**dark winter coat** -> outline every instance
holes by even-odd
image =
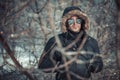
[[[91,74],[91,72],[97,72],[101,71],[101,70],[103,66],[102,59],[98,56],[95,55],[98,54],[99,54],[99,50],[97,42],[95,39],[89,36],[88,37],[82,49],[80,50],[87,53],[84,54],[82,53],[77,56],[77,59],[82,61],[85,63],[79,63],[75,62],[75,61],[70,64],[69,67],[69,71],[70,71],[81,77],[85,78],[89,78]],[[62,64],[64,64],[64,59],[63,61],[62,56],[60,52],[56,50],[54,51],[53,49],[53,51],[51,50],[57,46],[56,40],[55,42],[55,37],[52,37],[48,42],[44,50],[44,54],[41,55],[45,55],[40,58],[42,58],[39,64],[39,68],[41,69],[45,69],[55,67],[55,65],[50,58],[52,57],[56,62],[60,62],[59,65]],[[65,32],[67,33],[63,33],[58,36],[63,47],[65,47],[74,41],[75,36],[71,33],[69,33]],[[64,69],[61,69],[62,71],[57,71],[57,76],[55,77],[59,78],[61,78],[57,80],[60,80],[62,78],[64,78],[61,80],[67,80],[66,77],[66,73]],[[72,52],[78,51],[77,50],[81,42],[81,39],[77,42],[67,50],[65,51],[67,52],[71,51]],[[81,80],[78,78],[78,79],[74,76],[71,76],[72,80]],[[90,60],[93,60],[94,58],[94,61],[90,63]],[[50,52],[55,52],[53,53]],[[77,33],[76,35],[78,35]],[[71,57],[70,59],[72,59]],[[67,60],[69,60],[68,58]],[[63,71],[63,73],[61,72]]]
[[[86,15],[87,14],[82,13],[79,9],[80,8],[74,7],[70,7],[66,8],[63,14],[63,18],[62,22],[63,26],[62,25],[63,33],[59,34],[58,37],[53,37],[49,39],[45,47],[42,55],[41,56],[38,66],[41,69],[47,72],[51,72],[53,71],[57,73],[56,76],[56,80],[68,80],[68,78],[67,74],[69,74],[71,79],[72,80],[81,80],[85,78],[89,78],[91,74],[91,72],[95,73],[101,71],[103,66],[103,64],[102,60],[100,56],[100,53],[96,39],[93,38],[86,34],[86,29],[88,29],[89,25],[89,21]],[[71,15],[74,15],[72,14],[76,14],[81,17],[84,21],[84,26],[81,31],[77,33],[67,30],[66,24],[65,24],[67,19],[70,18]],[[75,60],[66,66],[68,68],[64,67],[56,69],[55,68],[59,67],[64,64],[73,59],[75,58],[77,60]],[[74,44],[70,46],[69,45],[74,42]],[[66,48],[68,45],[69,47],[66,50]],[[81,48],[80,45],[83,44],[83,45]],[[67,68],[68,70],[66,70]]]

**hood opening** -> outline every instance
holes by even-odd
[[[65,11],[64,12],[62,17],[62,26],[61,29],[62,29],[62,32],[67,32],[67,27],[68,25],[66,23],[69,18],[71,18],[72,16],[77,15],[79,18],[83,19],[83,23],[82,23],[82,26],[85,31],[89,29],[90,25],[89,25],[89,20],[86,14],[81,11],[81,9],[80,10],[79,9],[77,9],[76,8],[71,10],[69,9],[69,11],[65,14]],[[66,10],[66,9],[65,10]]]

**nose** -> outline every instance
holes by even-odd
[[[74,21],[74,25],[78,24],[77,23],[75,18]]]

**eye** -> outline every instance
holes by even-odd
[[[69,19],[68,22],[69,26],[70,25],[74,23],[74,20],[73,19]]]
[[[79,25],[80,23],[81,25],[82,19],[76,19],[76,21]]]

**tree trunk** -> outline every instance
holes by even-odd
[[[116,0],[117,8],[118,8],[117,17],[118,18],[117,21],[116,36],[116,41],[117,53],[117,58],[116,56],[117,60],[117,64],[119,69],[120,69],[120,0]]]

